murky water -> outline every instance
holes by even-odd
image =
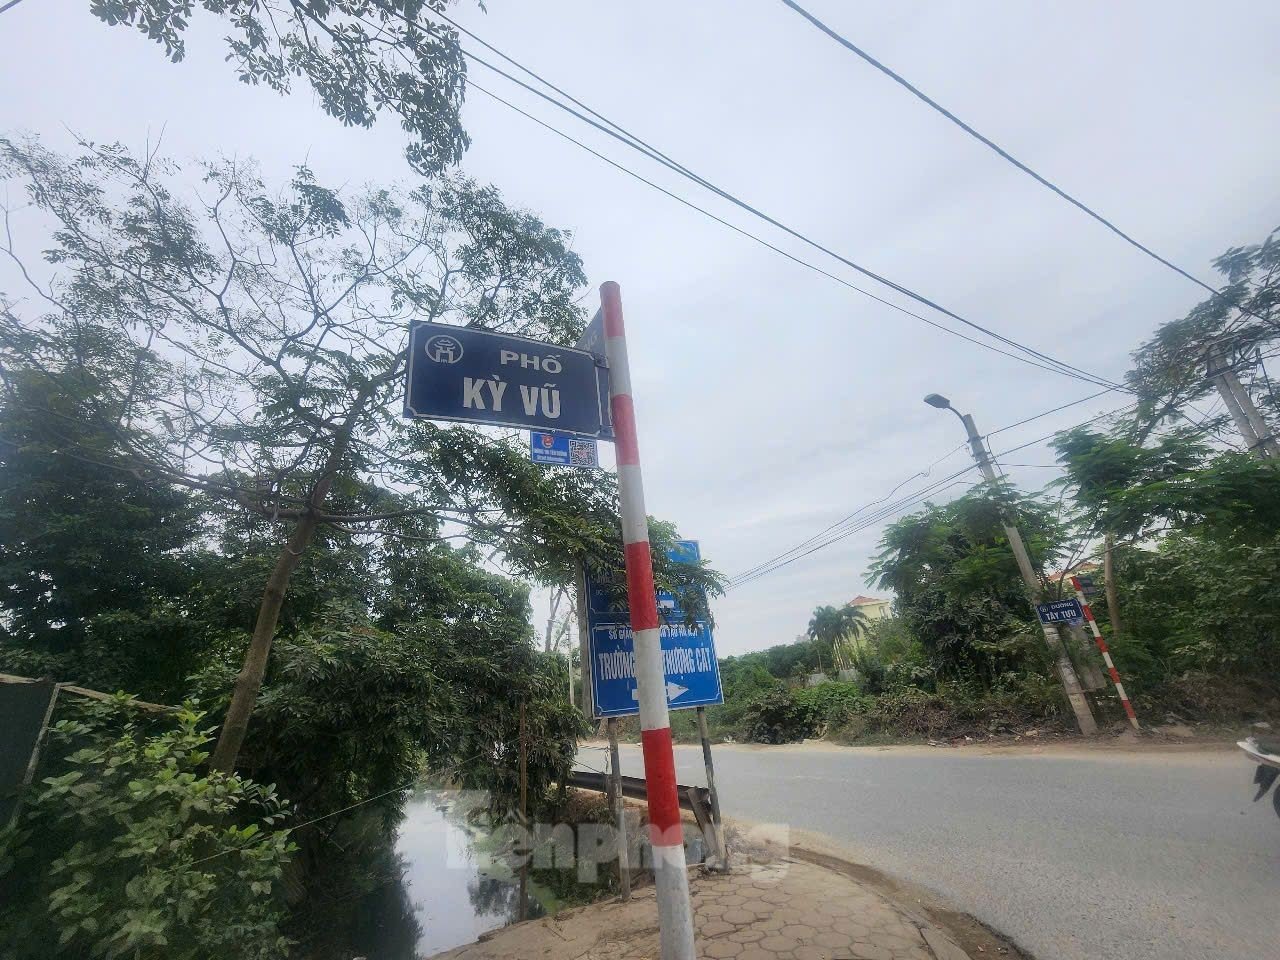
[[[396,852],[404,864],[404,881],[412,908],[421,931],[415,948],[421,958],[474,941],[483,933],[518,920],[518,879],[492,846],[486,833],[466,821],[466,801],[451,791],[420,792],[407,806],[396,844]],[[539,906],[532,902],[529,916],[539,916]],[[373,955],[367,960],[393,960]]]

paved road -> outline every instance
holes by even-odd
[[[952,905],[999,929],[1041,960],[1264,960],[1280,957],[1280,824],[1269,802],[1250,804],[1250,767],[1226,749],[1189,752],[1023,751],[816,748],[807,746],[778,748],[718,747],[715,767],[725,815],[782,823],[832,836],[861,862],[937,892]],[[705,783],[698,748],[678,747],[677,764],[681,783]],[[624,747],[623,773],[641,775],[639,750]],[[597,766],[603,754],[584,749],[582,760]]]

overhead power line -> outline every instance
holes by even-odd
[[[930,97],[905,78],[837,32],[793,0],[780,1],[833,40],[894,81],[930,107],[1021,171],[1105,227],[1114,234],[1161,264],[1215,296],[1221,296],[1223,292],[1157,253],[1120,228],[1115,223],[1013,156],[1007,151]]]
[[[920,476],[919,472],[899,484],[885,497],[867,504],[811,537],[780,554],[730,578],[729,587],[736,588],[784,567],[795,561],[834,544],[866,529],[899,512],[959,483],[958,478],[976,468],[976,463],[908,495],[900,500],[883,506],[872,514],[857,519],[870,507],[881,504],[906,483]],[[988,437],[1034,421],[1112,391],[1104,391],[1051,409],[988,433]],[[1004,450],[994,455],[998,463],[1000,458],[1043,442],[1060,433],[1059,429],[1036,439]],[[1130,404],[1089,418],[1073,426],[1079,426],[1127,411],[1135,405]]]
[[[928,476],[929,469],[965,447],[968,443],[962,443],[923,471],[916,473],[902,481],[883,497],[865,504],[846,516],[839,519],[801,543],[797,544],[784,554],[779,555],[737,575],[731,580],[735,581],[749,577],[761,569],[768,566],[781,558],[797,552],[815,542],[836,529],[842,527],[871,507],[881,504],[888,500],[904,486],[914,480]],[[967,472],[968,468],[937,483],[941,483]]]
[[[471,51],[463,49],[463,54],[472,62],[484,67],[571,116],[700,186],[750,214],[871,279],[994,340],[1046,363],[1066,375],[1102,386],[1125,389],[1120,385],[1028,346],[969,319],[912,289],[870,269],[824,245],[708,180],[573,96],[444,14],[435,14],[558,96],[529,84]]]
[[[1045,371],[1078,379],[1074,374],[1023,355],[1014,353],[975,338],[901,306],[847,280],[810,261],[784,250],[765,239],[725,219],[647,178],[475,82],[469,79],[468,86],[492,99],[630,177],[744,237],[793,262],[826,277],[859,294],[946,333],[1014,360]]]
[[[749,575],[745,574],[729,582],[726,588],[735,589],[782,569],[797,561],[844,540],[873,526],[952,487],[960,485],[966,482],[957,478],[978,468],[974,464],[907,497],[883,507],[875,513],[794,555],[786,556]]]

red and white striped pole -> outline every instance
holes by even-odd
[[[635,664],[651,844],[653,852],[662,960],[695,960],[692,906],[689,894],[674,759],[660,642],[660,632],[633,402],[619,285],[609,280],[600,287],[606,350],[610,380],[610,405],[615,442],[630,619],[634,638]]]
[[[1097,625],[1092,611],[1077,577],[1072,577],[1071,581],[1077,597],[1080,603],[1096,644],[1100,651],[1124,710],[1134,730],[1141,729],[1135,711],[1124,688],[1105,641]]]

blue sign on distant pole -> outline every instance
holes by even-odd
[[[1044,625],[1065,624],[1081,624],[1085,622],[1084,612],[1078,599],[1070,598],[1035,605],[1040,620]]]
[[[595,468],[599,466],[597,442],[593,439],[573,437],[565,434],[533,431],[530,435],[530,455],[532,463],[539,464]]]
[[[597,718],[633,715],[639,712],[635,674],[634,644],[628,610],[611,606],[605,584],[594,582],[588,578],[588,599],[589,655],[591,663],[593,709]],[[660,590],[657,598],[662,624],[660,629],[668,705],[671,710],[723,703],[723,695],[711,626],[705,619],[687,623],[674,595]],[[678,541],[668,554],[675,562],[699,562],[700,552],[697,541]]]
[[[414,418],[457,421],[553,431],[580,436],[612,436],[607,409],[607,371],[591,352],[479,329],[429,323],[414,323],[410,330],[405,415]]]

